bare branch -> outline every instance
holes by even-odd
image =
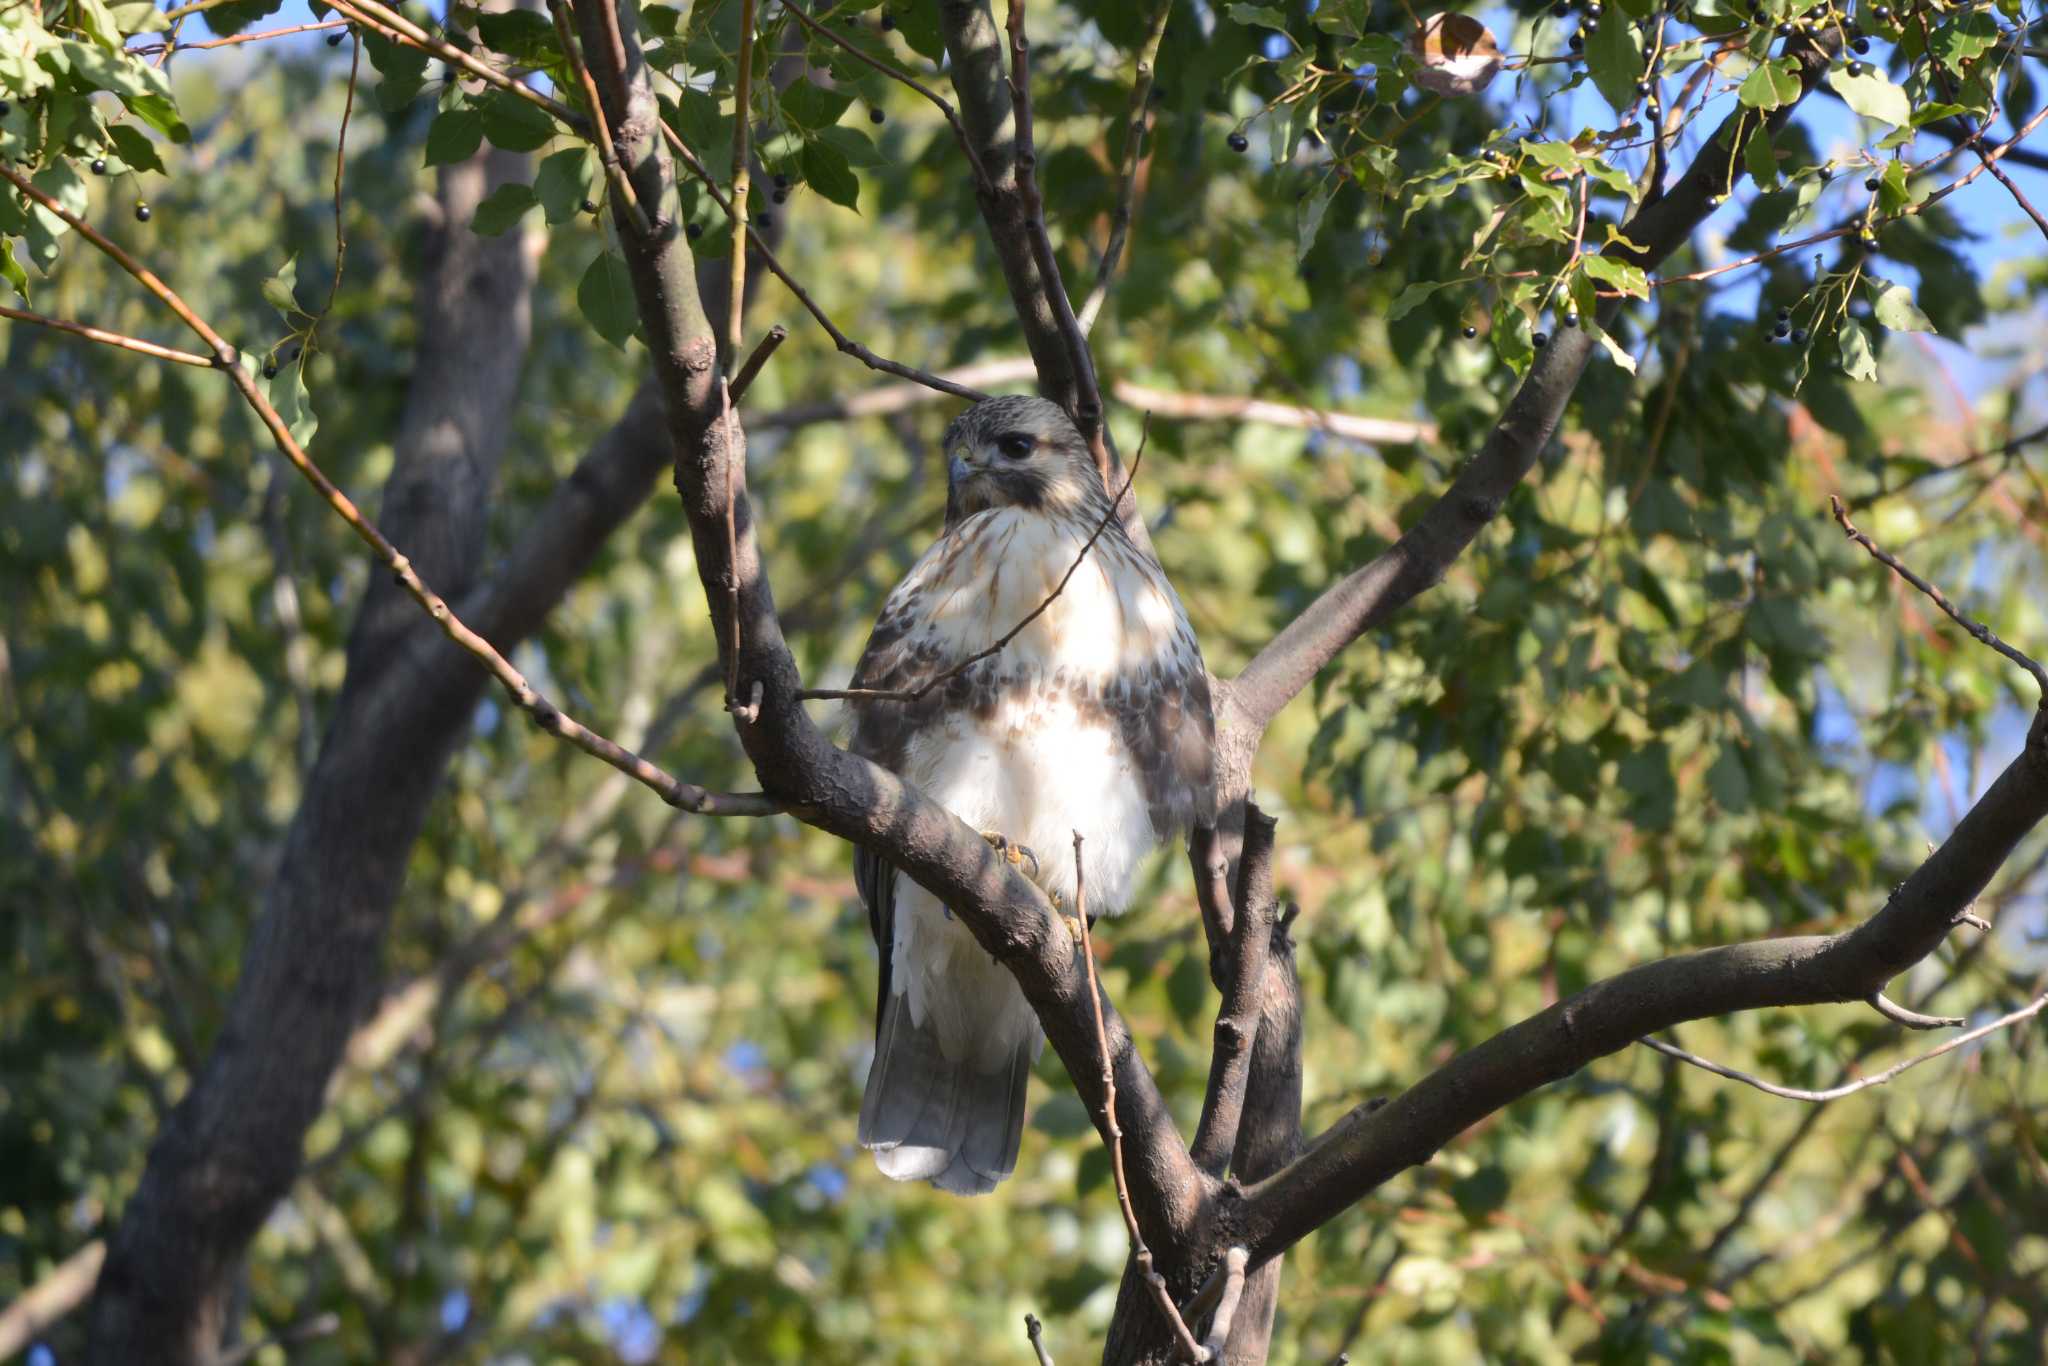
[[[567,62],[573,70],[586,104],[590,109],[594,141],[611,191],[624,205],[623,215],[634,231],[645,237],[654,230],[621,163],[595,87],[574,36],[564,0],[549,0],[549,9]],[[738,311],[745,292],[735,291],[734,310]],[[742,129],[747,125],[743,117],[737,121]],[[736,260],[745,253],[735,253]]]
[[[1084,338],[1090,332],[1107,299],[1134,216],[1137,182],[1144,136],[1149,127],[1148,110],[1157,56],[1174,0],[1157,0],[1156,12],[1143,39],[1135,61],[1131,95],[1124,124],[1125,141],[1117,206],[1112,220],[1111,231],[1097,269],[1096,280],[1077,317],[1078,329]]]
[[[729,309],[722,357],[728,369],[738,364],[742,337],[747,256],[742,244],[749,227],[749,146],[752,114],[751,89],[755,27],[755,0],[740,0],[740,46],[736,64],[733,144],[731,160],[729,214],[735,227],[735,243],[730,255]],[[730,416],[730,395],[727,395],[727,415]]]
[[[954,106],[935,91],[901,68],[855,44],[806,13],[796,0],[784,0],[784,10],[811,34],[829,41],[865,64],[909,88],[933,104],[952,128],[957,142],[973,173],[977,187],[988,187],[989,181],[981,160]]]
[[[771,327],[740,367],[731,384],[731,396],[734,402],[741,399],[754,380],[788,335],[786,328],[778,324]]]
[[[1038,1366],[1054,1366],[1054,1361],[1044,1342],[1042,1324],[1035,1314],[1027,1312],[1024,1319],[1029,1342],[1033,1350]]]
[[[2048,815],[2048,709],[2037,712],[2022,749],[1941,845],[1869,920],[1843,933],[1742,943],[1668,958],[1628,970],[1512,1027],[1442,1066],[1384,1105],[1354,1109],[1286,1169],[1246,1190],[1232,1221],[1260,1264],[1399,1171],[1423,1162],[1470,1125],[1519,1098],[1639,1039],[1687,1020],[1765,1007],[1866,1000],[1892,978],[1935,950],[2019,842]]]
[[[211,369],[216,362],[208,356],[176,349],[84,324],[51,317],[7,306],[0,306],[0,317],[53,329],[96,342],[179,364]]]
[[[1078,830],[1073,833],[1075,872],[1075,913],[1079,926],[1080,946],[1094,1008],[1095,1031],[1101,1059],[1101,1122],[1111,1154],[1111,1166],[1119,1207],[1124,1219],[1135,1268],[1170,1324],[1185,1356],[1198,1364],[1209,1359],[1207,1352],[1198,1344],[1176,1306],[1164,1277],[1155,1270],[1153,1256],[1144,1239],[1132,1201],[1125,1167],[1122,1130],[1116,1115],[1115,1071],[1097,983],[1087,909],[1082,836]]]
[[[1698,1056],[1679,1047],[1648,1037],[1637,1042],[1665,1055],[1723,1077],[1740,1082],[1777,1097],[1820,1104],[1886,1084],[1907,1071],[2037,1015],[2048,1008],[2048,995],[2041,995],[2024,1007],[1874,1074],[1822,1090],[1812,1090],[1786,1087]]]
[[[470,627],[421,578],[410,561],[313,462],[270,401],[237,361],[237,352],[174,291],[130,254],[9,166],[0,163],[0,176],[60,218],[152,293],[211,348],[221,370],[268,431],[277,448],[339,518],[352,529],[452,642],[475,657],[504,688],[512,701],[547,732],[587,752],[652,789],[668,804],[703,815],[767,815],[782,811],[781,804],[764,795],[719,793],[682,781],[569,716],[535,688],[488,639]]]
[[[96,1238],[78,1249],[15,1299],[0,1314],[0,1359],[9,1359],[50,1326],[66,1317],[90,1296],[106,1256],[106,1243]]]
[[[1377,445],[1429,444],[1437,441],[1438,427],[1432,422],[1372,417],[1321,410],[1255,398],[1165,391],[1118,379],[1112,389],[1117,400],[1171,419],[1244,421],[1319,431],[1336,436]]]
[[[1332,585],[1261,650],[1227,691],[1232,725],[1257,732],[1353,641],[1438,581],[1478,534],[1493,521],[1551,438],[1593,350],[1590,329],[1561,329],[1541,351],[1479,452],[1392,547]],[[1621,230],[1639,252],[1614,243],[1607,251],[1647,270],[1685,243],[1730,182],[1746,109],[1732,114],[1667,194],[1641,204]],[[1842,38],[1836,30],[1820,35],[1798,51],[1802,100],[1824,73]],[[1795,100],[1771,112],[1763,123],[1775,131],[1800,103]],[[1620,301],[1602,305],[1602,322],[1612,320]]]
[[[1230,1337],[1245,1285],[1248,1251],[1240,1246],[1233,1246],[1227,1250],[1223,1261],[1215,1274],[1222,1280],[1209,1330],[1203,1340],[1203,1349],[1209,1359],[1220,1360]]]
[[[1886,1018],[1904,1027],[1917,1030],[1929,1030],[1962,1026],[1966,1020],[1962,1017],[1929,1015],[1908,1009],[1892,1001],[1880,991],[1873,993],[1869,999],[1869,1004]]]
[[[1124,492],[1128,491],[1144,452],[1143,437],[1120,491],[1051,593],[994,643],[912,690],[836,689],[805,689],[799,695],[802,700],[854,700],[914,703],[978,663],[997,655],[1049,608],[1062,594],[1103,533],[1117,516],[1117,506]]]
[[[800,283],[783,267],[764,237],[749,223],[740,223],[733,201],[665,119],[659,123],[662,137],[688,170],[703,184],[716,203],[745,233],[762,262],[830,336],[839,352],[855,357],[871,369],[894,374],[942,392],[971,401],[980,401],[988,395],[961,384],[879,355],[847,335],[827,315]]]
[[[417,48],[458,67],[480,80],[537,106],[580,136],[589,136],[589,123],[566,106],[431,33],[376,0],[331,0],[331,7],[357,25],[401,45]]]
[[[1220,973],[1225,984],[1214,1027],[1211,1064],[1203,1108],[1191,1150],[1193,1162],[1212,1177],[1220,1178],[1228,1168],[1244,1107],[1252,1049],[1260,1024],[1270,945],[1279,911],[1272,899],[1270,865],[1276,822],[1251,803],[1246,803],[1244,851],[1240,863],[1240,896],[1231,930],[1223,939],[1228,951]],[[1212,977],[1219,972],[1212,962]]]
[[[2030,657],[2003,641],[1982,624],[1960,612],[1938,588],[1879,546],[1851,523],[1839,497],[1830,494],[1831,513],[1846,535],[1860,545],[1873,557],[1931,600],[1947,615],[1978,641],[1989,646],[2031,673],[2041,693],[2041,705],[2048,709],[2048,671]]]

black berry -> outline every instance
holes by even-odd
[[[94,158],[90,164],[90,169],[93,174],[104,176],[107,172],[107,162],[102,158]]]
[[[1868,39],[1863,37],[1858,37],[1852,41],[1851,45],[1854,51],[1859,54],[1864,54],[1869,51],[1870,43]]]
[[[1863,64],[1859,61],[1853,59],[1847,63],[1847,73],[1852,77],[1860,76],[1863,71]]]
[[[778,205],[785,203],[788,197],[788,190],[778,188],[774,190],[771,197],[773,202]]]
[[[1249,140],[1243,132],[1232,132],[1226,139],[1227,144],[1232,152],[1243,153],[1248,150]]]
[[[1580,33],[1574,33],[1569,37],[1568,46],[1573,53],[1582,52],[1584,45],[1584,36]]]
[[[1547,345],[1548,335],[1540,331],[1534,333],[1531,339],[1533,346],[1537,349],[1542,349]]]
[[[1867,178],[1864,183],[1864,187],[1867,191],[1875,193],[1880,187],[1880,178],[1874,175]]]
[[[1463,329],[1463,336],[1468,340],[1476,338],[1477,334],[1477,330],[1476,326],[1467,324]]]
[[[701,237],[704,230],[702,223],[692,222],[685,227],[686,237],[691,240],[696,240]]]
[[[884,32],[894,30],[896,26],[896,22],[892,14],[885,11],[880,19],[880,27]]]
[[[1332,125],[1337,121],[1338,113],[1334,108],[1325,108],[1320,115],[1321,122],[1326,126]]]
[[[1824,184],[1831,182],[1834,172],[1832,167],[1824,166],[1819,169],[1818,175]]]
[[[772,229],[774,225],[774,216],[771,212],[764,210],[757,217],[755,221],[760,229],[764,231]]]
[[[326,45],[330,47],[338,47],[343,39],[343,34],[337,31],[329,34],[326,39]]]
[[[885,121],[886,115],[884,111],[878,107],[873,107],[869,109],[868,116],[871,123],[879,124]]]
[[[277,362],[273,359],[266,361],[262,367],[261,373],[266,380],[275,378],[278,372]]]
[[[1802,328],[1798,328],[1793,331],[1791,335],[1792,342],[1796,345],[1803,345],[1807,342],[1809,335],[1806,329]]]
[[[1782,339],[1789,336],[1791,330],[1789,324],[1781,321],[1775,326],[1773,335],[1777,338]]]
[[[1781,22],[1776,25],[1774,30],[1777,36],[1784,37],[1789,36],[1793,31],[1793,25],[1789,22]]]
[[[1867,251],[1875,251],[1879,246],[1878,240],[1874,233],[1866,232],[1859,236],[1859,244]]]
[[[1635,86],[1636,93],[1639,97],[1649,95],[1651,88],[1650,83],[1646,80],[1639,80]]]
[[[1603,15],[1603,7],[1599,0],[1594,0],[1587,7],[1586,12],[1590,21],[1597,23]]]
[[[581,201],[581,208],[584,213],[595,213],[597,208],[595,202],[590,199],[586,198]]]
[[[1880,23],[1888,22],[1892,16],[1888,7],[1884,5],[1877,5],[1872,10],[1873,17]]]
[[[6,100],[0,100],[0,118],[4,118],[11,113],[11,106]]]
[[[145,202],[138,201],[134,210],[134,215],[137,221],[146,223],[151,220],[152,212],[150,206]]]
[[[1580,325],[1580,315],[1575,311],[1570,311],[1565,315],[1564,322],[1567,327],[1575,329]]]
[[[775,188],[779,190],[787,190],[791,184],[790,179],[786,174],[776,173],[772,178]]]
[[[1777,311],[1777,320],[1784,323],[1790,319],[1792,311],[1789,307],[1780,307]]]

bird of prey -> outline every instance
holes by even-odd
[[[1081,434],[1060,406],[1033,396],[979,401],[947,429],[948,495],[945,531],[890,595],[854,674],[855,689],[910,693],[943,677],[918,699],[855,699],[850,748],[918,786],[1019,861],[1028,858],[1043,889],[1071,904],[1076,883],[1072,859],[1053,856],[1083,835],[1090,917],[1124,909],[1139,860],[1178,831],[1213,819],[1211,703],[1203,661],[1183,607],[1154,555],[1127,536]],[[937,899],[875,855],[858,849],[854,873],[881,954],[876,1046],[857,1131],[884,1174],[968,1195],[989,1192],[1016,1166],[1029,1071],[1044,1039],[1017,982]],[[993,645],[1050,597],[1050,605],[1001,650],[947,678],[948,672]]]

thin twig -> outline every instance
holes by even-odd
[[[776,350],[788,336],[787,330],[780,323],[772,326],[739,368],[731,384],[731,395],[734,402],[739,401]]]
[[[1155,415],[1178,420],[1221,420],[1255,422],[1314,431],[1375,445],[1427,444],[1437,441],[1439,428],[1433,422],[1369,416],[1337,412],[1255,398],[1159,390],[1119,378],[1112,387],[1119,402],[1151,410]]]
[[[148,290],[213,350],[215,368],[224,373],[265,427],[280,452],[397,579],[455,645],[477,658],[519,706],[544,730],[593,755],[650,788],[671,805],[700,814],[765,816],[783,810],[781,802],[760,793],[718,793],[680,780],[567,715],[541,693],[486,639],[462,622],[446,602],[422,581],[410,562],[308,456],[277,411],[240,362],[239,353],[166,284],[135,257],[5,163],[0,163],[0,177],[61,219]]]
[[[0,306],[0,316],[14,321],[33,324],[72,334],[88,340],[132,351],[170,362],[211,369],[215,362],[208,356],[167,347],[143,340],[80,323],[51,317],[6,306]]]
[[[624,207],[625,216],[642,240],[651,237],[653,228],[619,157],[597,89],[577,42],[564,0],[550,0],[549,8],[566,59],[572,68],[589,109],[594,138],[611,192]]]
[[[1088,340],[1074,313],[1046,227],[1043,198],[1036,179],[1036,156],[1030,88],[1029,43],[1025,30],[1026,0],[1010,0],[1006,25],[1011,53],[1010,83],[1015,127],[1015,172],[1025,220],[1025,229],[1050,311],[1067,350],[1075,387],[1075,422],[1090,449],[1105,487],[1111,479],[1112,463],[1104,433],[1102,400]]]
[[[735,240],[730,254],[728,311],[723,360],[729,371],[738,361],[743,332],[747,262],[746,241],[750,219],[748,206],[751,115],[751,82],[755,19],[755,0],[742,0],[740,19],[740,45],[736,70],[733,142],[730,181],[731,215],[735,228]],[[728,487],[728,507],[730,511],[731,491]]]
[[[726,673],[725,704],[727,711],[749,722],[757,718],[759,710],[742,704],[739,697],[738,674],[742,645],[740,618],[736,512],[735,508],[736,466],[741,459],[730,384],[725,377],[720,376],[721,420],[725,435],[724,471],[725,493],[724,519],[727,541],[727,568],[726,577],[729,642]]]
[[[1123,486],[1052,592],[994,643],[912,690],[851,689],[807,689],[799,692],[798,700],[840,700],[916,702],[971,667],[999,653],[1052,605],[1061,595],[1102,534],[1117,517],[1117,507],[1134,478],[1143,456],[1150,415]]]
[[[1076,319],[1082,336],[1087,337],[1105,303],[1133,221],[1141,147],[1148,128],[1147,116],[1155,64],[1174,0],[1161,0],[1138,52],[1124,128],[1126,139],[1122,160],[1118,200],[1107,242],[1097,269],[1096,280]]]
[[[795,0],[784,0],[783,9],[809,32],[836,45],[865,64],[911,89],[935,105],[949,124],[974,175],[977,187],[992,192],[985,169],[954,106],[942,96],[900,67],[860,47],[805,12]]]
[[[744,230],[764,265],[792,294],[833,340],[836,350],[859,360],[870,368],[908,379],[938,391],[977,403],[989,395],[945,378],[881,356],[845,334],[780,263],[770,247],[749,224]],[[734,218],[734,206],[705,165],[664,119],[660,127],[665,141],[692,174],[696,177],[729,218]]]
[[[173,50],[182,51],[210,49],[287,37],[302,33],[334,29],[346,26],[346,20],[327,20],[250,33],[246,33],[186,43],[169,40],[123,49],[125,54],[138,57],[162,54]]]
[[[356,24],[370,29],[395,42],[427,52],[447,62],[461,67],[476,78],[539,107],[582,137],[590,134],[588,122],[566,106],[449,43],[434,36],[376,0],[331,0],[331,7]]]
[[[2037,1015],[2048,1008],[2048,993],[2017,1010],[1873,1075],[1823,1090],[1807,1090],[1782,1086],[1712,1061],[1656,1039],[1644,1038],[1636,1042],[1678,1060],[1782,1098],[1814,1103],[1833,1101],[1866,1089],[1884,1085],[1910,1069]]]
[[[1919,1030],[1928,1030],[1958,1027],[1965,1023],[1965,1017],[1931,1015],[1911,1010],[1892,1001],[1881,992],[1871,994],[1868,1003],[1882,1016],[1904,1027]]]
[[[1081,949],[1102,1067],[1104,1131],[1110,1148],[1112,1175],[1137,1274],[1147,1286],[1173,1328],[1179,1347],[1188,1360],[1201,1364],[1211,1359],[1208,1352],[1194,1337],[1175,1304],[1164,1277],[1155,1269],[1152,1254],[1144,1241],[1130,1196],[1123,1158],[1122,1132],[1116,1118],[1114,1068],[1096,973],[1087,911],[1082,836],[1077,829],[1073,834],[1075,869],[1075,914],[1080,927]]]
[[[1873,557],[1926,596],[1976,640],[1989,646],[2028,671],[2041,691],[2041,705],[2048,709],[2048,671],[2030,657],[2006,643],[1982,624],[1961,613],[1939,589],[1880,547],[1851,523],[1839,497],[1831,494],[1829,500],[1832,515],[1848,537],[1858,543]]]
[[[334,270],[328,298],[319,316],[324,319],[334,306],[343,274],[346,248],[343,190],[344,183],[346,139],[357,88],[362,46],[361,35],[352,30],[351,59],[343,113],[338,130],[333,188],[333,199],[336,241]]]
[[[1221,1360],[1234,1324],[1234,1319],[1244,1288],[1249,1257],[1247,1250],[1241,1246],[1232,1246],[1226,1251],[1224,1259],[1212,1276],[1211,1284],[1220,1279],[1220,1289],[1216,1298],[1216,1306],[1209,1330],[1203,1340],[1203,1347],[1210,1359]],[[1197,1299],[1209,1292],[1207,1285]]]
[[[1042,1324],[1035,1314],[1027,1312],[1024,1317],[1027,1337],[1034,1352],[1038,1366],[1054,1366],[1054,1361],[1044,1342]]]

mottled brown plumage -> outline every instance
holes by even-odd
[[[968,822],[1046,852],[1039,877],[1050,892],[1073,896],[1072,832],[1084,834],[1092,912],[1122,911],[1139,860],[1162,840],[1213,815],[1210,769],[1213,727],[1205,669],[1183,609],[1155,558],[1125,534],[1079,433],[1062,409],[1040,398],[985,400],[948,428],[949,487],[946,530],[888,599],[852,682],[859,689],[912,693],[997,642],[1072,577],[1047,608],[996,654],[972,664],[916,700],[856,700],[851,748],[918,784]],[[862,1108],[861,1138],[888,1174],[969,1192],[989,1189],[1013,1168],[1029,1063],[1041,1042],[1036,1022],[1013,981],[930,896],[863,851],[855,871],[883,959],[876,1062]]]

